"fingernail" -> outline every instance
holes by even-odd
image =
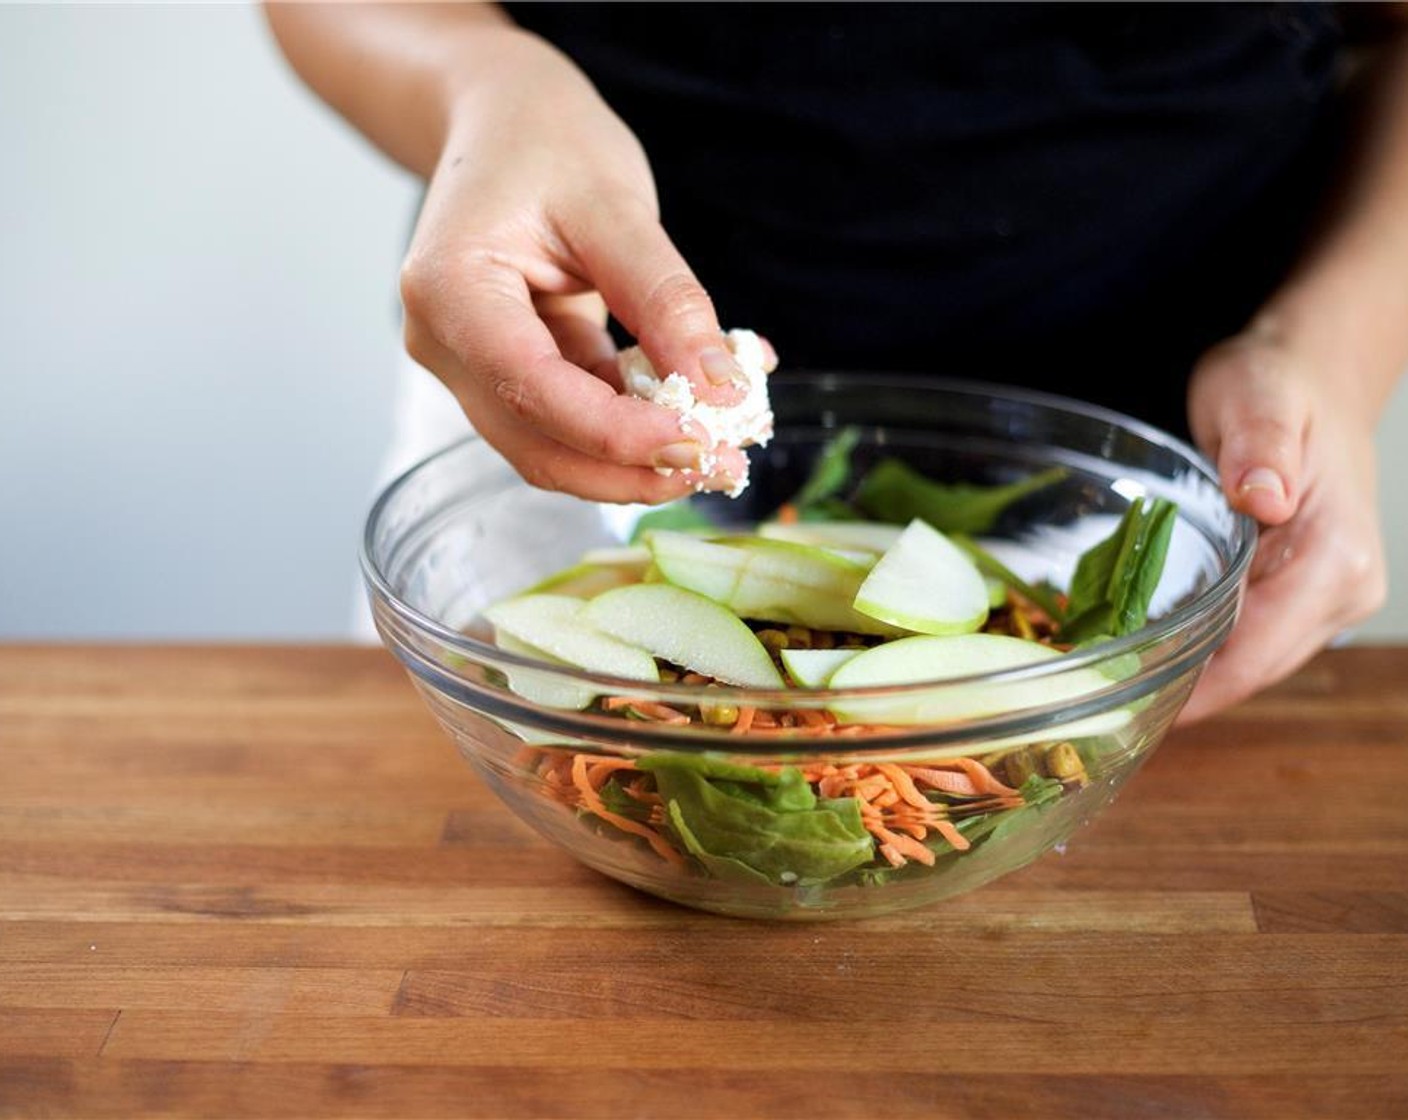
[[[1248,471],[1242,478],[1239,488],[1239,493],[1245,494],[1253,491],[1266,491],[1283,500],[1287,494],[1283,480],[1275,471],[1265,467],[1257,467]]]
[[[770,343],[765,339],[761,339],[764,357],[762,369],[765,374],[769,374],[773,372],[778,368],[779,362],[779,358],[775,350]]]
[[[661,447],[653,456],[653,463],[656,467],[676,469],[693,469],[699,467],[702,451],[702,445],[691,441],[681,441]]]
[[[707,379],[716,386],[734,382],[742,382],[744,375],[741,368],[733,357],[723,348],[709,348],[700,353],[700,366]]]

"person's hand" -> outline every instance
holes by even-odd
[[[660,374],[678,371],[692,382],[697,398],[719,405],[738,401],[740,371],[727,348],[711,301],[660,225],[652,174],[639,143],[568,59],[533,37],[506,26],[467,70],[464,89],[452,96],[446,141],[401,274],[407,349],[449,387],[474,427],[531,484],[600,501],[660,503],[699,488],[729,489],[746,468],[740,449],[702,446],[700,429],[669,410],[619,394],[615,346],[606,328],[608,308],[640,344]],[[706,451],[715,468],[707,478],[694,471]]]
[[[1337,379],[1329,369],[1313,369],[1272,332],[1253,330],[1214,347],[1199,363],[1190,386],[1189,413],[1194,439],[1216,465],[1225,493],[1233,505],[1262,525],[1241,614],[1227,643],[1213,658],[1179,719],[1188,723],[1230,706],[1294,672],[1321,649],[1382,606],[1386,593],[1386,564],[1377,510],[1374,408],[1356,399],[1353,377]]]

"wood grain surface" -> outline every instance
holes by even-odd
[[[1109,809],[1058,854],[959,900],[882,919],[826,924],[770,924],[718,918],[656,901],[595,875],[518,823],[469,771],[385,652],[345,647],[0,646],[0,1117],[747,1117],[1408,1118],[1408,649],[1347,648],[1326,653],[1293,679],[1215,721],[1175,732]]]

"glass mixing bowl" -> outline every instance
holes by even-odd
[[[699,702],[699,686],[604,678],[497,649],[480,614],[485,608],[570,565],[587,549],[620,545],[635,511],[529,488],[487,443],[472,437],[431,456],[389,485],[369,511],[361,562],[377,631],[471,767],[522,820],[586,865],[643,891],[695,908],[758,919],[860,917],[931,903],[981,886],[1038,858],[1103,809],[1165,735],[1205,666],[1234,623],[1255,538],[1255,524],[1228,507],[1211,467],[1192,447],[1128,417],[1051,395],[962,381],[845,374],[775,375],[770,384],[777,434],[766,447],[751,449],[752,484],[739,499],[702,494],[695,499],[720,524],[742,526],[763,520],[796,493],[819,453],[843,426],[857,428],[856,471],[882,457],[898,457],[933,479],[998,485],[1059,465],[1064,477],[1007,508],[982,543],[1022,577],[1066,585],[1079,552],[1108,532],[1132,500],[1144,495],[1171,498],[1179,510],[1163,576],[1142,630],[1035,665],[960,679],[850,690],[710,688],[711,705],[795,711],[913,696],[942,707],[946,697],[981,685],[991,713],[862,737],[815,737],[634,721],[592,706],[548,706],[543,697],[596,695],[687,707]],[[699,765],[738,764],[774,774],[894,763],[943,771],[961,792],[964,780],[1013,790],[1034,773],[1044,793],[1030,802],[995,793],[973,802],[993,807],[958,843],[934,843],[930,860],[838,857],[834,837],[786,838],[753,864],[711,857],[663,812],[629,814],[612,779],[618,765],[650,766],[642,759]],[[1038,686],[1095,670],[1109,682],[1094,690]]]

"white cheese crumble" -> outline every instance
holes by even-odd
[[[691,422],[702,428],[711,448],[721,444],[738,448],[766,444],[773,434],[773,415],[768,397],[764,346],[754,331],[737,329],[726,332],[725,341],[744,374],[745,395],[738,404],[725,407],[696,401],[691,383],[677,371],[661,379],[639,346],[620,351],[618,364],[625,392],[679,413],[682,430]],[[714,456],[706,451],[700,463],[701,477],[708,477],[716,466]],[[737,497],[747,488],[747,474],[729,492],[729,497]],[[674,474],[673,468],[656,468],[662,474]]]

